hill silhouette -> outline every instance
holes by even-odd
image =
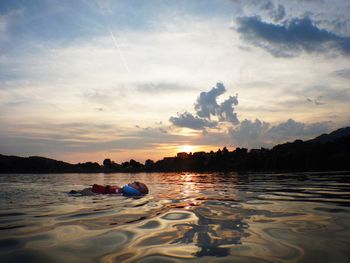
[[[341,128],[328,134],[323,134],[311,140],[306,141],[308,142],[317,143],[324,143],[331,142],[337,139],[345,137],[350,136],[350,127],[344,127],[346,128]]]
[[[91,162],[72,164],[42,157],[23,157],[0,155],[0,173],[92,173],[101,172],[105,173],[112,172],[194,172],[235,171],[338,171],[350,170],[350,127],[339,129],[328,134],[323,134],[313,139],[306,141],[298,140],[277,145],[270,149],[262,148],[249,150],[245,148],[237,148],[233,151],[229,151],[226,147],[215,152],[178,153],[175,157],[165,157],[161,160],[155,161],[149,159],[143,164],[132,159],[132,160],[119,164],[114,162],[109,159],[105,159],[102,165]]]

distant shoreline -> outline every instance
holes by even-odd
[[[232,171],[237,172],[253,172],[257,171],[266,172],[309,172],[332,171],[350,171],[350,127],[346,127],[335,131],[329,134],[323,134],[311,140],[305,141],[297,140],[293,142],[289,142],[275,146],[271,149],[262,148],[249,150],[245,148],[237,148],[233,151],[229,151],[226,147],[215,152],[203,152],[187,153],[183,152],[179,153],[174,157],[165,157],[161,160],[155,161],[149,159],[143,164],[132,159],[132,160],[119,164],[114,162],[109,159],[105,159],[102,166],[95,162],[90,162],[74,164],[41,157],[23,157],[0,155],[0,173],[114,173],[165,172],[228,172]]]
[[[323,174],[350,175],[350,170],[333,170],[311,171],[295,171],[291,170],[277,171],[263,171],[265,170],[258,171],[242,170],[240,171],[181,171],[183,172],[165,171],[161,172],[157,171],[153,171],[123,172],[90,172],[92,171],[86,172],[29,172],[10,172],[8,173],[0,172],[0,176],[3,175],[21,174],[26,175],[41,175],[45,174],[52,175],[57,174],[61,175],[68,174],[66,175],[75,174],[99,174],[103,175],[108,174],[153,174],[157,173],[161,174],[184,173],[207,174],[217,173],[221,174],[236,173],[242,175],[244,174],[255,175],[263,173],[268,175],[296,173],[297,174],[303,175],[303,173],[312,174]]]

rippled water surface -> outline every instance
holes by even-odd
[[[141,174],[70,174],[0,175],[0,262],[183,262],[187,261],[204,262],[350,262],[350,173],[249,174],[201,174],[181,173],[167,174],[155,173]],[[123,185],[134,180],[145,182],[149,186],[150,194],[142,198],[129,198],[113,195],[77,196],[69,195],[68,191],[82,189],[94,183]]]

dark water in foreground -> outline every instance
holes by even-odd
[[[0,262],[183,262],[187,261],[210,262],[350,262],[350,173],[251,174],[193,174],[189,173],[161,174],[88,174],[0,175]],[[66,193],[72,189],[78,190],[94,183],[122,185],[133,180],[144,181],[149,187],[151,192],[148,196],[138,199],[128,198],[120,196],[71,196]]]

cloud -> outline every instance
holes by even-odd
[[[350,34],[350,19],[346,17],[339,14],[338,13],[339,16],[334,18],[330,18],[324,17],[323,16],[319,17],[317,15],[317,25],[318,25],[327,30],[335,33],[336,34],[345,36]]]
[[[220,104],[220,106],[217,111],[217,115],[219,116],[219,121],[225,121],[230,122],[233,124],[238,124],[239,122],[237,115],[234,111],[233,105],[238,105],[238,102],[237,95],[235,96],[230,96],[229,99],[225,100],[224,102]]]
[[[305,105],[305,100],[316,105],[328,104],[337,105],[338,108],[348,105],[350,98],[350,89],[347,85],[347,82],[343,85],[337,85],[332,86],[328,85],[311,85],[307,87],[304,87],[301,89],[296,88],[292,90],[290,89],[286,89],[283,91],[284,93],[288,92],[292,96],[296,97],[293,99],[280,101],[281,106],[294,107],[297,105]]]
[[[197,117],[188,112],[183,112],[185,113],[178,114],[178,117],[170,117],[169,121],[174,125],[178,127],[184,127],[196,130],[201,130],[207,128],[213,128],[217,126],[217,122],[215,121],[211,121],[207,119]]]
[[[81,97],[90,102],[94,103],[98,105],[107,106],[113,105],[118,99],[118,95],[119,97],[121,92],[112,90],[113,89],[90,89],[86,91],[85,91],[81,94],[79,94],[79,97]],[[99,111],[103,111],[104,107],[97,107],[96,109]]]
[[[275,10],[273,10],[271,14],[275,21],[278,21],[284,18],[286,14],[284,6],[283,6],[279,4]]]
[[[209,92],[201,92],[194,106],[196,112],[199,117],[206,118],[210,119],[210,116],[213,115],[215,116],[219,107],[219,106],[216,100],[218,96],[219,96],[226,92],[226,90],[223,84],[221,83],[217,83],[215,88],[214,86]]]
[[[309,138],[320,134],[329,131],[331,122],[320,122],[307,124],[302,122],[298,122],[292,119],[288,119],[288,120],[277,125],[272,127],[268,132],[270,137],[281,141],[289,140],[299,138]]]
[[[345,55],[350,55],[350,37],[346,37],[338,35],[324,29],[319,28],[313,23],[309,17],[300,18],[296,18],[286,21],[282,24],[275,24],[262,21],[260,17],[252,16],[254,17],[244,17],[238,18],[238,26],[237,30],[241,35],[243,39],[256,46],[263,48],[276,57],[285,57],[296,56],[302,51],[310,53],[314,52],[325,53],[331,49],[336,51]]]
[[[9,40],[8,37],[8,31],[11,26],[19,17],[23,15],[23,10],[21,9],[15,9],[10,11],[5,14],[0,14],[0,41]]]
[[[234,111],[234,106],[238,105],[238,95],[234,96],[231,96],[220,104],[218,104],[217,99],[219,96],[226,92],[225,86],[221,83],[217,83],[210,91],[206,92],[201,92],[194,105],[194,108],[196,112],[196,115],[194,115],[186,111],[186,112],[180,114],[176,117],[170,117],[169,121],[174,125],[178,127],[186,127],[192,129],[198,130],[202,130],[206,128],[213,128],[217,127],[220,122],[227,122],[233,124],[237,124],[239,123],[237,115]],[[218,120],[211,120],[215,118]]]
[[[151,93],[167,93],[172,92],[176,93],[177,92],[181,92],[191,90],[189,86],[181,84],[169,82],[146,82],[144,83],[140,83],[136,84],[136,90],[140,92]]]
[[[237,96],[231,96],[226,100],[219,105],[217,102],[217,98],[221,95],[226,92],[225,86],[221,83],[217,83],[215,88],[214,86],[209,92],[201,92],[194,106],[197,116],[204,118],[211,119],[211,116],[217,116],[219,119],[219,121],[231,122],[235,124],[239,122],[236,114],[234,111],[233,105],[238,105],[238,101]]]
[[[311,103],[317,105],[321,105],[325,104],[325,103],[321,101],[322,97],[323,96],[318,96],[318,97],[314,99],[311,98],[307,98],[306,100]]]
[[[241,121],[240,125],[235,128],[231,128],[229,131],[229,135],[236,146],[241,146],[250,148],[253,147],[260,147],[262,146],[262,142],[265,141],[265,137],[270,127],[270,124],[266,122],[260,121],[261,120],[257,119],[254,121],[249,120],[245,119],[245,120]]]
[[[268,122],[265,122],[258,119],[253,121],[245,119],[235,128],[229,129],[229,134],[235,145],[251,148],[267,147],[272,146],[277,143],[280,143],[297,139],[309,139],[331,130],[331,122],[327,121],[323,122],[309,123],[309,124],[289,119],[287,121],[274,125]]]
[[[343,69],[334,71],[332,74],[332,75],[348,79],[350,79],[350,68],[345,68]]]
[[[203,130],[203,134],[196,139],[196,143],[208,142],[225,145],[233,145],[239,147],[255,148],[266,147],[271,147],[276,144],[297,139],[309,139],[331,130],[333,123],[329,121],[309,123],[300,122],[290,118],[288,120],[274,124],[258,119],[252,120],[246,119],[239,121],[233,106],[238,105],[238,95],[232,96],[220,103],[217,102],[218,97],[226,92],[225,86],[221,83],[217,83],[217,85],[207,92],[201,92],[194,105],[195,114],[188,112],[181,113],[174,117],[170,117],[169,120],[173,126],[189,128],[195,130]],[[315,99],[306,98],[308,102],[318,105],[325,104],[320,101],[322,97],[320,96]],[[224,122],[226,125],[219,125]]]
[[[269,16],[276,22],[282,20],[285,16],[286,14],[284,6],[279,4],[276,7],[273,2],[269,1],[259,1],[260,4],[261,2],[261,9],[267,11]]]

